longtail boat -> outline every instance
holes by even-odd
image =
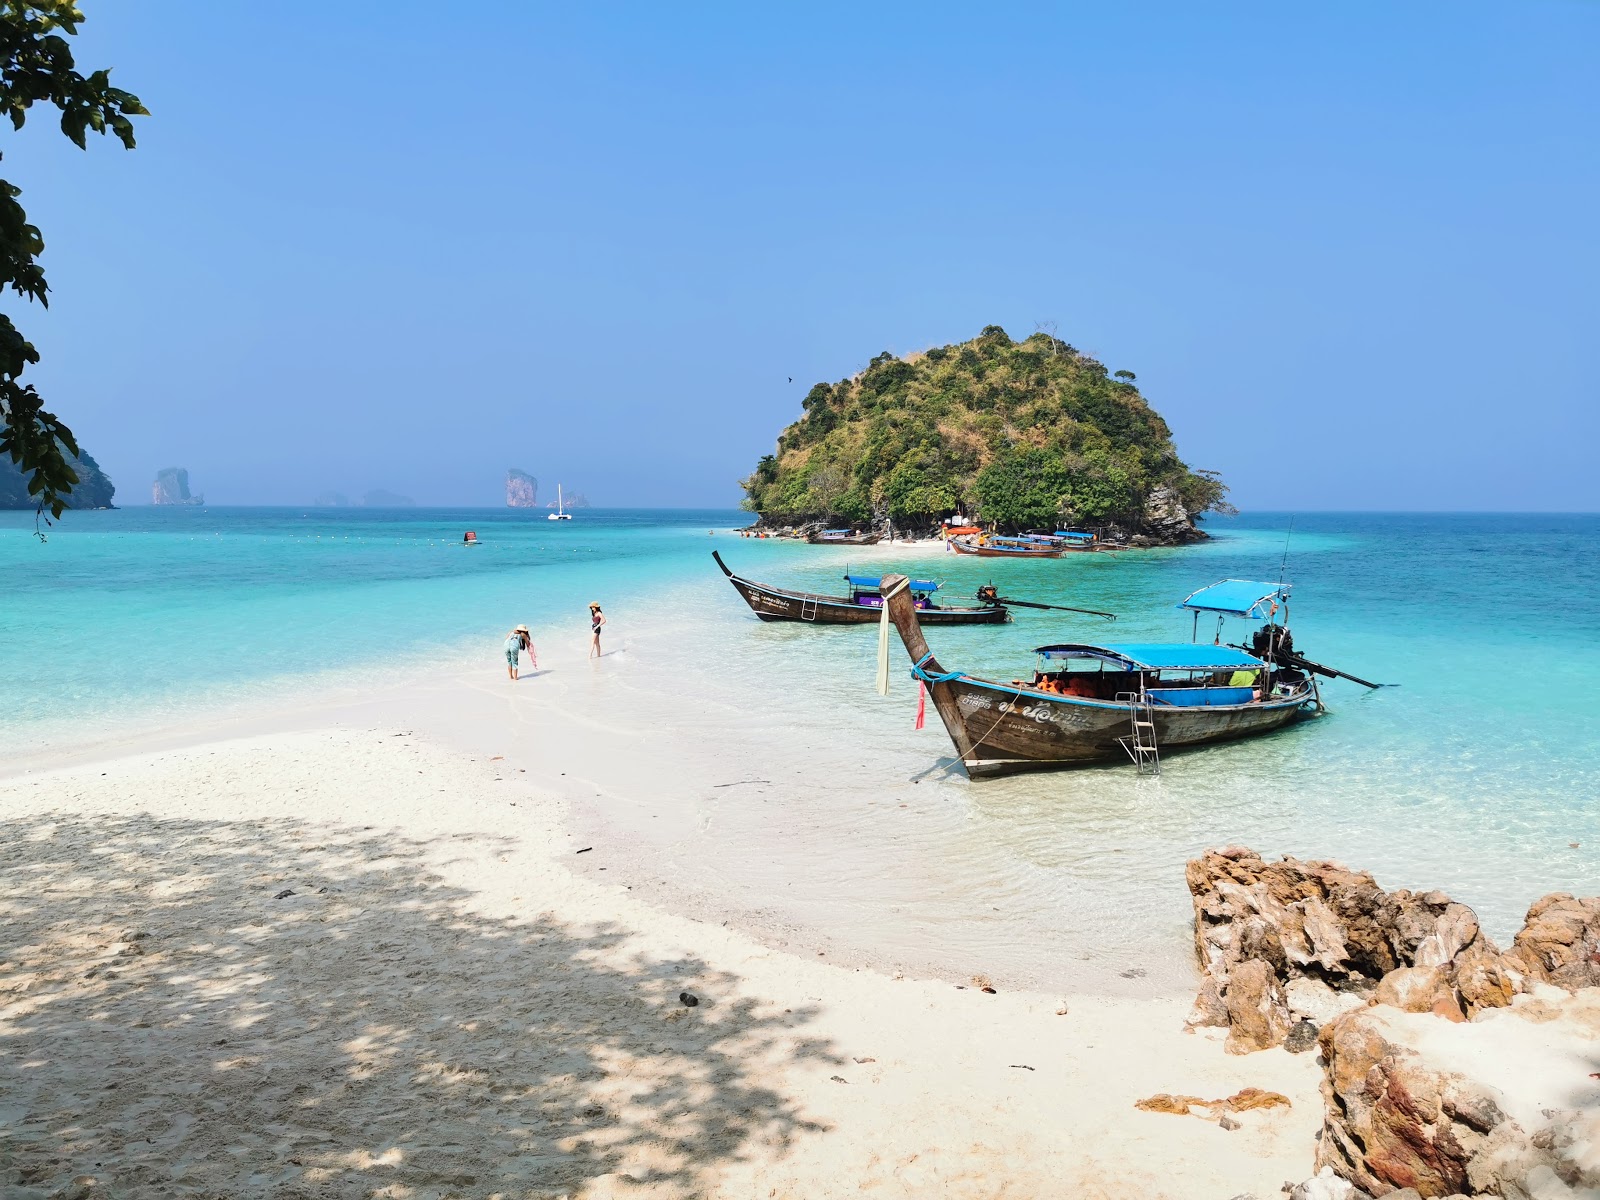
[[[958,553],[988,557],[1020,558],[1060,558],[1065,552],[1065,547],[1059,544],[1034,542],[1024,538],[989,537],[981,541],[970,541],[965,538],[951,538],[947,544]]]
[[[810,534],[807,538],[809,544],[856,546],[868,546],[878,544],[882,535],[872,533],[860,534],[848,529],[843,530],[826,530]]]
[[[1159,773],[1162,752],[1269,733],[1324,711],[1315,675],[1333,673],[1294,655],[1287,625],[1288,586],[1231,579],[1193,593],[1178,606],[1195,613],[1195,633],[1202,613],[1265,621],[1252,640],[1253,654],[1230,645],[1194,643],[1053,644],[1037,648],[1037,662],[1028,680],[996,681],[944,668],[926,644],[914,602],[902,576],[884,577],[881,591],[891,619],[912,661],[912,676],[925,684],[970,777],[975,778],[1129,758],[1144,772]]]
[[[818,624],[875,624],[881,620],[882,594],[879,576],[845,575],[851,593],[847,596],[832,596],[795,591],[759,583],[734,574],[721,559],[719,552],[711,553],[720,569],[758,617],[766,621],[801,621]],[[933,598],[942,585],[932,580],[905,580],[904,594],[917,619],[931,625],[996,624],[1010,620],[1010,609],[996,597],[992,588],[983,589],[987,596],[979,605],[943,605]]]

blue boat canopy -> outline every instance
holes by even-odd
[[[881,577],[860,576],[846,574],[845,579],[853,587],[864,590],[881,590]],[[934,581],[909,579],[909,587],[911,591],[929,593],[936,591],[943,585]]]
[[[1103,645],[1067,644],[1038,647],[1035,652],[1044,657],[1057,659],[1080,658],[1100,659],[1121,669],[1214,671],[1263,668],[1262,661],[1244,652],[1225,646],[1188,643],[1128,643]]]
[[[1066,538],[1076,540],[1088,541],[1094,539],[1093,533],[1066,531],[1057,531],[1053,536],[1060,538]]]
[[[1275,604],[1287,604],[1291,585],[1229,579],[1198,590],[1187,597],[1178,607],[1185,610],[1211,612],[1258,620],[1269,620]]]

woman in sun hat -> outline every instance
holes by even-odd
[[[589,606],[592,638],[590,654],[591,658],[601,656],[601,644],[600,639],[602,629],[606,623],[606,618],[601,610],[600,602],[592,602]]]
[[[513,681],[518,680],[519,656],[522,650],[528,650],[531,658],[533,654],[530,631],[525,624],[519,624],[508,635],[504,645],[504,649],[507,662],[509,678]],[[532,664],[537,667],[535,659]]]

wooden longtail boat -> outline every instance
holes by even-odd
[[[826,530],[810,534],[807,538],[809,544],[853,546],[868,546],[878,544],[882,535],[872,533],[858,534],[848,530]]]
[[[1059,558],[1066,552],[1065,547],[1053,544],[1034,543],[1022,538],[990,538],[983,542],[974,542],[961,538],[949,539],[948,545],[958,553],[988,557],[1019,558]]]
[[[1271,651],[1288,629],[1275,623],[1279,599],[1287,600],[1287,586],[1229,581],[1195,593],[1180,606],[1200,612],[1265,619],[1268,623],[1255,640],[1266,648],[1261,658],[1230,646],[1189,643],[1109,644],[1057,644],[1038,648],[1039,661],[1029,680],[994,681],[944,669],[927,646],[917,611],[901,576],[889,576],[881,581],[888,612],[913,663],[912,675],[925,683],[968,774],[975,779],[1029,770],[1055,768],[1130,757],[1142,770],[1159,771],[1160,755],[1169,750],[1269,733],[1323,711],[1317,684],[1312,672],[1278,665]]]
[[[818,624],[877,624],[881,618],[882,596],[878,577],[846,575],[851,590],[849,596],[827,596],[784,589],[748,580],[731,572],[716,551],[712,551],[716,563],[757,616],[766,621],[801,621]],[[909,581],[903,590],[917,618],[930,625],[999,624],[1010,620],[1010,610],[1000,602],[977,605],[940,605],[932,597],[941,585],[931,581]]]

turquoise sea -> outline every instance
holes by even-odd
[[[435,668],[503,675],[499,643],[511,623],[529,622],[540,646],[574,649],[545,675],[524,683],[616,715],[650,743],[682,811],[651,852],[691,871],[702,903],[837,935],[844,950],[888,943],[896,962],[993,965],[1010,978],[1046,985],[1069,977],[1064,944],[1078,971],[1153,973],[1183,934],[1182,858],[1205,846],[1241,842],[1271,853],[1337,857],[1375,871],[1386,886],[1440,887],[1475,905],[1496,937],[1509,937],[1528,902],[1548,890],[1596,890],[1600,842],[1600,586],[1600,517],[1586,515],[1299,514],[1255,514],[1211,522],[1212,541],[1192,547],[1015,563],[738,539],[735,511],[583,511],[569,524],[514,510],[150,509],[71,513],[38,541],[30,514],[0,514],[0,755],[15,759],[257,706],[282,706]],[[914,732],[915,693],[896,644],[896,688],[887,700],[872,692],[874,632],[760,624],[710,562],[716,547],[736,571],[771,582],[827,591],[846,568],[935,575],[957,597],[993,580],[1005,594],[1118,612],[1118,622],[1031,613],[1004,627],[934,631],[930,638],[945,664],[1010,678],[1031,665],[1030,647],[1054,640],[1188,639],[1190,622],[1173,607],[1189,590],[1229,576],[1293,580],[1296,645],[1313,658],[1397,686],[1370,693],[1349,683],[1328,686],[1329,716],[1275,737],[1170,757],[1159,781],[1118,766],[973,784],[949,769],[950,746],[934,714]],[[612,656],[586,669],[583,693],[558,691],[579,668],[589,599],[605,603]],[[598,807],[585,818],[617,830],[629,822]],[[750,786],[716,790],[723,775]],[[459,544],[470,527],[483,545]]]

